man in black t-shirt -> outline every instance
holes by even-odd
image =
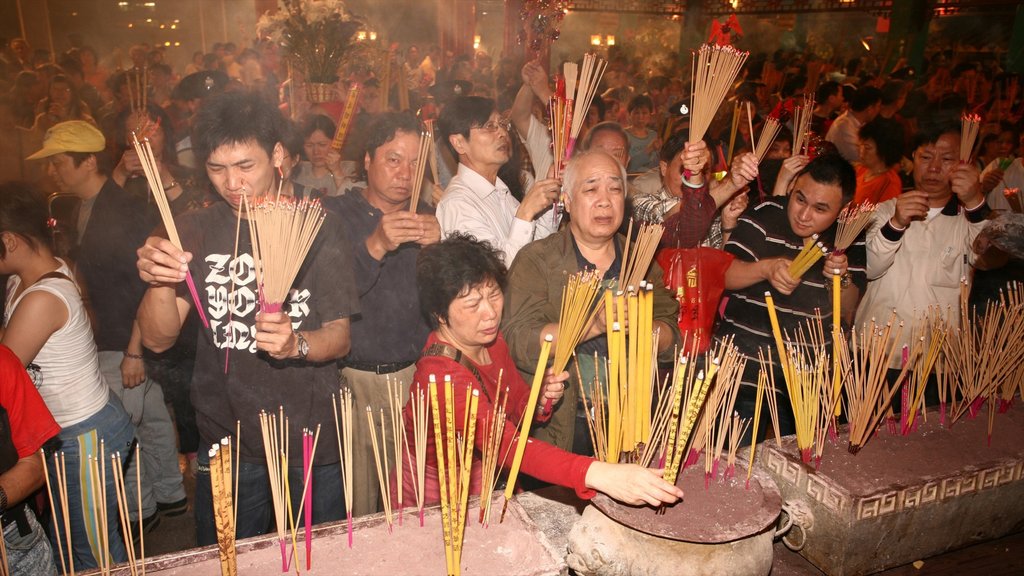
[[[240,422],[241,436],[236,535],[239,539],[269,532],[273,510],[259,419],[260,412],[285,411],[292,440],[288,472],[293,510],[297,510],[303,487],[302,453],[298,443],[303,428],[322,426],[312,474],[313,519],[317,523],[341,518],[345,513],[337,465],[338,456],[331,397],[339,388],[336,361],[350,350],[349,317],[359,311],[350,253],[334,215],[329,213],[300,269],[280,312],[261,311],[254,261],[247,225],[238,226],[242,200],[277,190],[275,173],[283,158],[283,119],[273,105],[254,92],[230,92],[210,98],[198,112],[193,145],[214,187],[224,201],[177,219],[184,252],[162,237],[150,237],[138,252],[140,275],[149,285],[138,316],[145,346],[160,352],[173,344],[190,309],[199,305],[209,320],[209,328],[200,328],[192,387],[202,448],[234,434],[236,422]],[[195,502],[198,545],[216,543],[207,453],[200,449]],[[184,283],[188,271],[195,282],[198,302],[194,301]]]
[[[778,360],[765,298],[766,291],[772,294],[780,326],[784,333],[793,334],[820,313],[827,343],[831,342],[832,295],[832,276],[837,273],[841,276],[843,319],[848,322],[856,308],[857,301],[866,284],[865,268],[866,262],[863,235],[842,256],[832,252],[814,265],[800,278],[792,278],[788,268],[809,238],[818,233],[818,240],[831,249],[834,242],[837,216],[853,197],[857,181],[852,166],[836,154],[815,157],[796,177],[787,200],[771,199],[755,207],[740,217],[736,228],[724,249],[736,257],[726,273],[725,307],[716,330],[716,338],[733,337],[735,344],[748,360],[736,408],[744,418],[752,415],[759,367],[757,357],[759,349],[770,349],[774,360]],[[780,399],[783,434],[792,434],[791,413],[785,398]]]

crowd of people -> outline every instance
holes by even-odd
[[[664,224],[661,250],[712,250],[725,260],[723,273],[700,279],[702,288],[725,295],[705,329],[753,359],[772,342],[765,293],[771,291],[782,328],[790,332],[815,315],[831,321],[833,276],[840,277],[842,321],[848,326],[895,314],[910,325],[932,304],[958,311],[962,282],[993,285],[1021,275],[1020,259],[975,242],[987,220],[1020,207],[1011,190],[1022,188],[1021,96],[1016,76],[937,52],[926,70],[882,69],[874,61],[822,62],[793,51],[752,56],[704,140],[689,142],[688,71],[676,64],[653,70],[614,51],[572,159],[554,158],[545,113],[553,76],[537,61],[492,60],[486,53],[451,55],[407,45],[400,53],[406,82],[385,87],[371,69],[356,64],[328,102],[310,102],[297,80],[285,81],[274,46],[219,44],[178,72],[164,62],[162,50],[133,45],[125,69],[105,71],[95,51],[83,45],[51,58],[15,38],[0,53],[6,95],[0,97],[0,182],[0,272],[8,277],[0,352],[0,403],[10,417],[13,453],[0,441],[0,506],[8,547],[27,538],[43,547],[61,537],[54,525],[44,539],[29,498],[44,482],[40,448],[67,458],[73,559],[79,569],[98,565],[101,551],[80,489],[100,443],[125,461],[130,492],[138,465],[142,498],[121,521],[156,531],[161,517],[195,511],[197,545],[216,543],[207,447],[240,431],[237,534],[240,539],[270,532],[274,514],[259,420],[261,411],[285,411],[293,439],[305,428],[324,427],[313,471],[313,519],[318,523],[382,509],[367,422],[356,418],[352,511],[345,510],[332,408],[339,387],[349,389],[358,411],[380,408],[390,430],[391,382],[399,382],[403,404],[434,375],[451,374],[459,411],[470,388],[480,395],[480,417],[504,388],[510,402],[501,444],[512,446],[542,343],[559,338],[559,314],[566,280],[579,270],[594,269],[609,288],[618,285],[630,219]],[[548,369],[522,471],[542,481],[571,487],[584,499],[599,490],[630,504],[670,504],[685,495],[650,469],[594,461],[576,378],[599,379],[608,352],[605,316],[599,313],[582,337],[573,376]],[[280,312],[262,311],[250,231],[238,225],[244,199],[276,192],[320,201],[328,214]],[[656,261],[645,276],[652,294],[659,360],[670,363],[694,326],[684,322],[667,272]],[[810,237],[832,243],[840,211],[853,202],[878,205],[871,225],[844,254],[831,253],[797,278],[789,267]],[[132,138],[149,139],[181,241],[178,248],[164,232]],[[985,121],[970,162],[961,162],[960,115],[979,112]],[[362,86],[344,146],[334,145],[350,81]],[[754,155],[754,138],[770,115],[785,125],[762,161]],[[417,166],[423,118],[437,121],[431,170]],[[753,415],[757,361],[744,376],[736,410]],[[54,551],[14,559],[33,574],[54,573]],[[301,451],[293,450],[287,468],[296,509],[304,483]],[[811,134],[794,135],[793,108],[812,102]],[[127,559],[119,526],[109,524],[109,552],[116,562]],[[179,456],[196,480],[195,500],[186,498]],[[437,499],[436,463],[430,462],[427,501]],[[109,517],[118,518],[112,477],[107,478]],[[399,85],[408,86],[410,110],[400,110]],[[409,202],[417,184],[424,190],[416,207]],[[783,434],[793,430],[783,409]]]

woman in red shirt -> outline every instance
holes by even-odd
[[[530,389],[516,369],[500,330],[507,271],[499,254],[488,244],[456,233],[443,242],[422,249],[417,264],[417,281],[421,308],[433,329],[416,369],[410,396],[414,399],[420,389],[426,395],[430,375],[436,378],[439,405],[444,406],[444,378],[449,375],[453,381],[455,413],[462,414],[466,411],[467,388],[480,392],[470,492],[480,493],[480,452],[487,418],[500,388],[503,397],[507,394],[507,419],[503,427],[500,454],[506,454],[516,441],[517,424],[524,413]],[[633,464],[610,464],[568,452],[536,439],[531,439],[525,449],[521,471],[545,482],[572,488],[582,498],[589,498],[599,491],[628,504],[655,506],[676,501],[684,495],[680,489],[662,480],[660,470],[647,469]],[[555,375],[550,368],[545,377],[535,419],[544,422],[550,415],[551,407],[560,400],[569,376],[567,372]],[[427,433],[425,503],[438,502],[439,494],[433,433]],[[414,467],[408,461],[404,467],[404,496],[409,502],[413,500]],[[405,425],[410,438],[414,437],[411,401],[404,408]],[[456,430],[462,432],[462,419],[456,417]]]
[[[866,202],[877,204],[898,196],[902,190],[902,183],[898,170],[902,154],[902,147],[904,139],[902,126],[898,122],[880,117],[860,127],[859,142],[860,163],[855,166],[857,181],[856,191],[853,203],[858,204]]]

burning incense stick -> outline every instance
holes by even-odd
[[[412,190],[409,207],[409,212],[416,213],[419,202],[427,160],[433,154],[432,147],[432,135],[428,132],[421,133],[417,158],[412,183]]]
[[[234,505],[233,500],[232,479],[231,447],[229,438],[223,438],[219,444],[213,444],[209,451],[211,489],[213,500],[213,514],[217,532],[218,546],[222,576],[234,576],[237,572],[237,555],[235,545]]]
[[[312,524],[310,508],[312,504],[310,488],[311,488],[315,454],[320,432],[320,425],[318,424],[315,432],[305,429],[303,430],[304,464],[303,462],[304,473],[302,494],[299,501],[299,508],[291,519],[292,553],[296,555],[296,566],[298,571],[297,547],[296,538],[298,519],[306,513],[305,537],[307,570],[311,567],[311,534]]]
[[[898,389],[896,385],[890,386],[885,375],[899,344],[899,335],[903,327],[902,322],[894,327],[895,313],[884,326],[877,325],[874,320],[860,329],[852,328],[849,355],[851,362],[851,379],[845,383],[847,406],[846,412],[849,422],[849,452],[856,454],[870,438],[881,421]],[[896,381],[902,381],[909,367],[907,363]],[[846,354],[844,346],[841,350]]]
[[[489,526],[491,506],[499,471],[499,460],[502,437],[506,420],[506,408],[509,390],[506,385],[503,395],[501,383],[503,373],[499,372],[498,382],[496,388],[496,396],[489,412],[484,419],[481,474],[480,523]]]
[[[548,335],[542,344],[527,404],[523,414],[523,420],[519,432],[512,464],[509,469],[504,496],[505,500],[499,522],[502,522],[507,508],[508,502],[512,497],[522,460],[524,454],[543,381],[551,346],[552,337]]]
[[[694,53],[693,75],[691,91],[691,122],[688,141],[694,143],[702,141],[720,106],[748,56],[750,52],[742,52],[729,45],[720,45],[704,44]]]
[[[1003,192],[1004,196],[1011,207],[1011,210],[1016,213],[1022,213],[1022,204],[1020,192],[1020,188],[1012,188],[1006,187]]]
[[[979,115],[975,114],[963,114],[961,120],[960,163],[969,163],[973,154],[981,124],[981,119]]]
[[[160,177],[159,166],[154,156],[149,140],[140,142],[134,133],[132,137],[134,148],[140,160],[147,182],[159,211],[163,225],[167,232],[168,238],[177,249],[184,250],[178,234],[164,186]],[[186,281],[197,312],[204,328],[208,328],[209,324],[189,268],[186,272]]]
[[[606,61],[592,54],[585,54],[582,63],[566,62],[563,66],[563,74],[557,83],[556,89],[549,102],[550,128],[552,138],[555,173],[555,177],[560,177],[563,168],[571,156],[587,116],[589,109],[607,65]]]
[[[384,511],[384,516],[389,532],[393,529],[393,523],[389,485],[389,469],[387,449],[381,450],[377,438],[375,420],[372,407],[366,406],[366,414],[373,450],[378,482]],[[385,423],[382,412],[381,419],[382,437],[380,443],[385,443],[384,431]]]
[[[754,149],[754,153],[759,163],[763,161],[775,140],[782,126],[778,119],[769,115],[763,123],[761,135],[758,138]],[[749,102],[748,104],[748,115],[749,113]]]
[[[442,526],[443,537],[445,544],[446,574],[450,575],[454,574],[454,557],[452,547],[452,504],[449,500],[448,479],[445,462],[445,439],[442,433],[442,414],[439,407],[436,379],[432,373],[429,378],[429,392],[434,433]]]
[[[813,97],[805,97],[803,100],[803,105],[794,107],[793,116],[793,124],[794,140],[792,148],[791,156],[805,154],[810,132],[810,128],[813,117],[813,110],[815,106]]]
[[[129,505],[125,488],[123,471],[120,453],[116,452],[110,456],[111,470],[115,491],[116,501],[119,513],[122,518],[128,518],[129,510]],[[138,575],[138,568],[135,556],[134,543],[134,538],[130,526],[130,522],[121,522],[123,542],[124,542],[128,559],[127,560],[130,573],[133,576]]]
[[[841,211],[837,220],[837,227],[834,245],[836,254],[844,254],[871,222],[875,212],[876,206],[868,201],[855,205],[851,202]]]

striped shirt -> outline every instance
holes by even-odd
[[[716,337],[734,336],[734,342],[743,354],[753,359],[752,365],[748,362],[748,375],[752,367],[756,371],[758,349],[765,347],[772,347],[772,355],[777,360],[770,320],[765,302],[765,291],[771,291],[781,330],[792,335],[820,312],[826,344],[831,344],[831,322],[832,314],[831,281],[823,275],[824,258],[820,258],[803,276],[800,285],[789,295],[780,294],[765,280],[740,290],[726,291],[724,311],[716,332]],[[784,204],[778,199],[773,198],[749,210],[740,217],[736,228],[724,248],[742,262],[755,262],[765,259],[781,257],[793,260],[803,248],[803,240],[791,231]],[[862,294],[866,285],[866,257],[863,233],[847,251],[851,279]],[[818,237],[828,249],[832,247],[836,226],[834,224]]]

